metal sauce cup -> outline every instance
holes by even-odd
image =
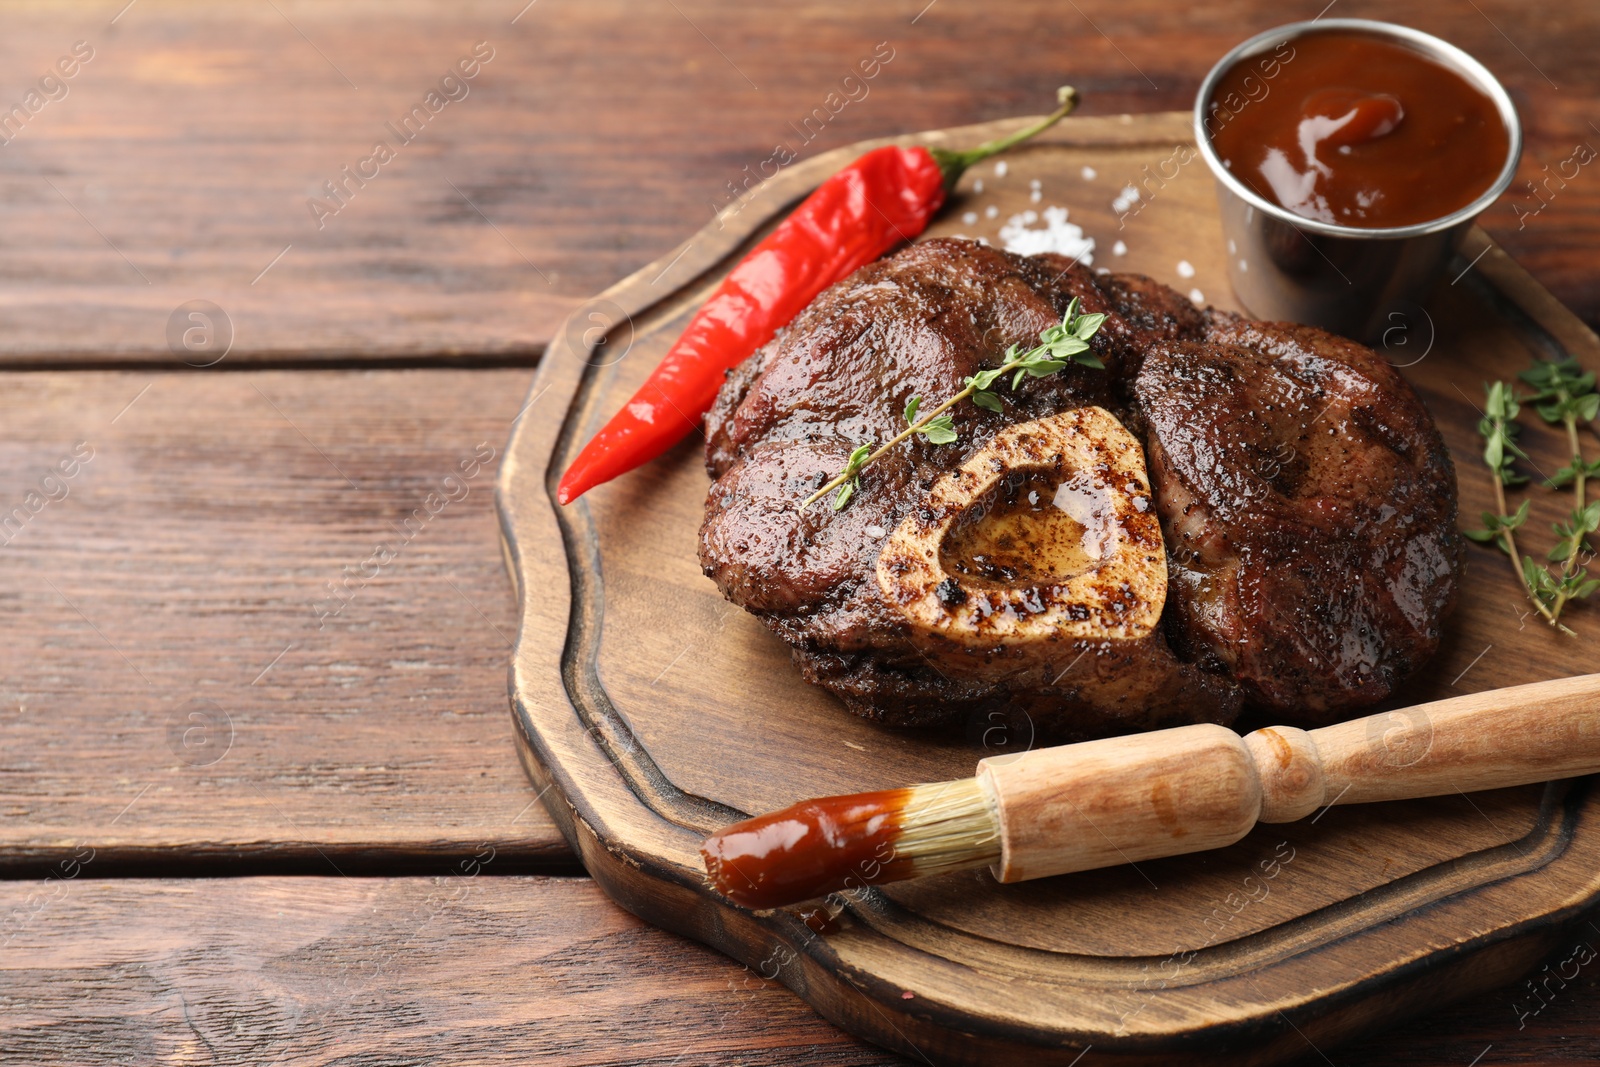
[[[1523,144],[1521,125],[1508,93],[1487,69],[1462,50],[1434,36],[1400,25],[1364,19],[1332,19],[1294,23],[1261,33],[1231,50],[1213,67],[1199,89],[1194,114],[1196,143],[1216,179],[1232,286],[1242,305],[1259,318],[1307,323],[1361,340],[1377,337],[1397,310],[1408,311],[1426,298],[1472,223],[1512,182]],[[1222,75],[1241,62],[1257,62],[1265,92],[1270,92],[1275,49],[1309,35],[1332,31],[1362,32],[1409,47],[1462,76],[1494,102],[1508,133],[1509,153],[1495,182],[1471,203],[1449,215],[1425,223],[1393,228],[1356,228],[1305,218],[1259,196],[1221,164],[1209,134],[1224,117],[1211,115],[1211,98]]]

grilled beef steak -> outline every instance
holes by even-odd
[[[1389,364],[1365,347],[1308,327],[1236,321],[1210,329],[1205,343],[1161,344],[1148,355],[1134,389],[1147,429],[1147,452],[1171,562],[1168,608],[1174,645],[1184,657],[1224,668],[1244,686],[1250,702],[1305,721],[1335,721],[1339,710],[1380,701],[1434,653],[1442,619],[1453,604],[1460,564],[1453,468],[1440,435],[1418,397]]]
[[[1089,271],[1056,256],[1020,257],[966,241],[930,240],[866,268],[823,294],[783,332],[730,377],[708,419],[707,466],[713,477],[699,551],[703,566],[729,599],[759,616],[789,644],[805,677],[830,689],[857,713],[904,726],[956,721],[1000,705],[1027,710],[1039,731],[1065,737],[1137,730],[1194,721],[1231,721],[1238,704],[1234,686],[1223,677],[1177,660],[1158,630],[1124,640],[1049,640],[1031,643],[915,641],[907,616],[887,601],[875,574],[878,557],[893,531],[921,507],[941,476],[959,467],[1006,427],[1089,405],[1117,408],[1117,387],[1157,340],[1201,336],[1206,321],[1189,303],[1143,279],[1126,279],[1133,317],[1124,317]],[[1042,330],[1058,322],[1075,295],[1085,311],[1110,315],[1092,344],[1108,370],[1074,366],[1005,394],[1003,415],[966,403],[952,409],[959,440],[944,446],[913,438],[865,470],[848,507],[835,513],[824,501],[802,511],[798,503],[841,468],[856,444],[886,440],[903,428],[902,411],[913,394],[931,403],[959,391],[963,377],[1002,362],[1008,345],[1033,346]],[[991,497],[1025,496],[1034,490],[1010,483],[992,488]],[[978,589],[946,589],[964,610]]]
[[[1407,386],[1372,353],[1315,331],[1301,333],[1204,313],[1171,289],[1137,275],[1097,275],[1056,255],[1021,257],[963,240],[927,240],[866,268],[820,295],[789,327],[731,374],[707,419],[709,490],[699,558],[726,597],[760,617],[790,645],[804,677],[833,691],[856,713],[901,726],[957,722],[999,707],[1026,710],[1040,734],[1063,740],[1201,721],[1231,722],[1244,696],[1291,712],[1315,697],[1314,712],[1376,699],[1430,650],[1455,577],[1453,480],[1430,421]],[[961,390],[963,377],[1003,362],[1008,345],[1031,347],[1077,296],[1084,312],[1109,316],[1091,343],[1105,370],[1074,366],[1008,391],[1003,414],[965,402],[952,409],[958,441],[938,446],[914,436],[863,471],[860,488],[842,511],[799,503],[844,465],[853,447],[895,436],[912,395],[930,405]],[[1248,415],[1290,388],[1276,379],[1299,374],[1304,398],[1326,395],[1334,427],[1361,431],[1357,465],[1341,471],[1337,444],[1302,442],[1292,414]],[[1283,438],[1297,451],[1273,477],[1275,512],[1245,509],[1234,483],[1263,475],[1261,451],[1284,456]],[[1390,492],[1411,517],[1326,510],[1316,487],[1364,504]],[[1341,581],[1345,587],[1314,635],[1297,628],[1315,611],[1306,590]],[[1092,584],[1061,562],[1077,551],[1083,574],[1118,575],[1116,582]],[[1355,624],[1343,656],[1330,643],[1341,619]],[[1093,586],[1094,608],[1066,602]],[[1152,456],[1147,486],[1138,436]],[[1214,469],[1194,470],[1210,444]]]

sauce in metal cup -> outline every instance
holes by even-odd
[[[1232,285],[1244,307],[1258,317],[1307,323],[1367,340],[1390,326],[1396,309],[1410,309],[1427,297],[1475,217],[1510,185],[1521,150],[1521,126],[1507,92],[1484,67],[1458,48],[1419,31],[1374,20],[1335,19],[1291,24],[1255,36],[1222,57],[1203,82],[1195,106],[1196,142],[1216,178]],[[1376,66],[1365,80],[1358,66],[1345,62],[1348,78],[1327,73],[1327,46],[1370,41]],[[1430,69],[1439,77],[1439,96],[1451,100],[1449,122],[1427,109],[1436,102],[1419,91]],[[1314,77],[1344,83],[1307,85],[1315,63],[1303,59],[1299,79],[1289,76],[1300,51],[1316,57]],[[1397,46],[1424,61],[1408,72],[1394,70]],[[1219,146],[1236,160],[1249,155],[1249,172],[1231,170]],[[1300,121],[1299,129],[1277,131],[1265,122],[1270,112],[1274,122]],[[1392,175],[1394,197],[1383,195],[1381,163]],[[1462,154],[1478,147],[1496,157],[1485,162]],[[1304,46],[1313,35],[1324,35],[1313,50]],[[1429,205],[1442,205],[1442,214],[1428,218]]]

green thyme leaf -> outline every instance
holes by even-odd
[[[1531,556],[1524,556],[1522,560],[1522,569],[1525,583],[1538,599],[1544,601],[1549,594],[1553,592],[1551,575],[1545,568],[1537,564]]]
[[[1079,317],[1074,327],[1074,332],[1078,339],[1085,341],[1089,340],[1099,329],[1108,316],[1102,312]]]
[[[913,395],[908,401],[904,410],[904,418],[907,423],[914,425],[920,404],[920,397]]]
[[[1484,416],[1477,425],[1483,440],[1483,458],[1496,480],[1496,500],[1501,514],[1484,514],[1485,529],[1463,532],[1475,542],[1494,543],[1518,564],[1515,568],[1529,598],[1546,621],[1570,636],[1573,632],[1559,621],[1563,610],[1570,601],[1589,597],[1600,585],[1600,580],[1589,576],[1584,553],[1591,548],[1587,538],[1600,527],[1600,501],[1586,502],[1588,480],[1600,477],[1600,461],[1588,462],[1582,454],[1579,427],[1600,413],[1600,393],[1595,393],[1595,374],[1584,370],[1570,357],[1554,361],[1538,360],[1516,378],[1534,391],[1525,397],[1518,396],[1513,382],[1486,383]],[[1513,514],[1506,514],[1505,488],[1529,481],[1515,470],[1515,460],[1528,458],[1516,441],[1521,427],[1516,420],[1526,403],[1547,423],[1564,427],[1571,461],[1542,482],[1551,489],[1571,487],[1574,499],[1567,523],[1551,523],[1557,543],[1543,555],[1550,565],[1542,565],[1526,554],[1518,559],[1514,533],[1527,522],[1531,500],[1525,499]]]
[[[936,445],[950,444],[958,439],[958,435],[953,425],[953,418],[948,413],[939,416],[925,424],[921,431],[929,443]]]
[[[845,473],[847,477],[855,475],[865,463],[872,450],[871,444],[862,444],[852,451],[848,459]]]
[[[832,509],[836,512],[842,510],[852,497],[859,485],[859,478],[852,478],[840,486],[833,500]]]
[[[1512,387],[1505,382],[1497,381],[1486,386],[1486,397],[1485,412],[1487,419],[1504,421],[1508,422],[1516,418],[1520,410],[1518,402]]]
[[[964,379],[963,384],[971,388],[976,392],[982,392],[990,389],[995,381],[1003,375],[1008,368],[1001,367],[981,371],[977,374]]]
[[[1522,527],[1528,518],[1531,501],[1524,501],[1514,514],[1502,515],[1491,512],[1481,513],[1485,528],[1481,530],[1463,531],[1466,536],[1481,543],[1486,543],[1498,540],[1506,530],[1513,531]],[[1503,540],[1500,547],[1507,548]]]
[[[1584,371],[1570,356],[1558,361],[1537,361],[1518,377],[1537,391],[1530,398],[1541,418],[1552,424],[1561,424],[1569,419],[1580,422],[1591,421],[1600,410],[1600,394],[1595,393],[1595,374]]]
[[[1486,386],[1485,416],[1479,423],[1479,431],[1484,439],[1483,457],[1486,465],[1494,472],[1503,487],[1525,483],[1528,479],[1514,470],[1514,458],[1528,458],[1515,441],[1519,428],[1514,420],[1520,411],[1520,405],[1512,387],[1506,383],[1497,381]]]
[[[1548,552],[1547,558],[1555,563],[1573,560],[1587,547],[1587,535],[1600,529],[1600,500],[1581,510],[1575,508],[1569,516],[1569,524],[1556,523],[1551,526],[1558,537],[1558,544]]]
[[[997,413],[1003,413],[1003,405],[998,395],[990,391],[980,390],[974,392],[971,397],[973,403],[982,408]]]
[[[1541,398],[1552,396],[1562,392],[1577,394],[1593,391],[1596,379],[1593,372],[1585,371],[1573,357],[1568,356],[1556,361],[1536,360],[1530,368],[1518,375],[1519,379],[1536,389]]]

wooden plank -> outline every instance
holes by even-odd
[[[1085,89],[1085,115],[1186,108],[1208,65],[1249,32],[1299,16],[1268,0],[1184,5],[1145,0],[1067,8],[1042,0],[1000,6],[903,0],[871,5],[832,0],[771,12],[761,5],[493,0],[199,5],[181,0],[143,0],[127,9],[98,2],[8,5],[0,23],[0,106],[19,102],[78,40],[94,55],[0,150],[0,362],[18,365],[174,362],[167,326],[180,305],[208,299],[229,316],[233,361],[532,357],[577,302],[673,248],[729,202],[781,143],[800,159],[861,139],[1037,112],[1063,78]],[[1517,0],[1441,7],[1424,0],[1346,0],[1339,13],[1394,19],[1440,33],[1480,57],[1511,86],[1529,126],[1524,177],[1542,180],[1582,143],[1600,145],[1589,119],[1600,81],[1587,44],[1600,35],[1600,10],[1573,0],[1526,19]],[[1600,320],[1589,253],[1600,240],[1600,183],[1583,167],[1576,178],[1514,190],[1484,219],[1491,234],[1582,318]],[[387,131],[480,41],[495,51],[459,100],[445,105],[407,145]],[[329,180],[346,181],[346,203],[319,224],[307,204]],[[344,179],[380,139],[396,153],[363,187]],[[840,85],[852,67],[880,50],[891,57],[870,81]]]
[[[782,986],[693,943],[644,925],[610,903],[588,880],[472,877],[470,866],[454,876],[422,879],[261,878],[191,881],[60,879],[0,884],[0,1039],[8,1061],[80,1067],[138,1062],[273,1063],[301,1065],[360,1062],[604,1065],[880,1065],[916,1063],[861,1044],[820,1019]],[[1550,958],[1551,978],[1538,1000],[1525,988],[1497,991],[1372,1041],[1308,1051],[1304,1064],[1380,1063],[1404,1067],[1463,1067],[1492,1048],[1479,1062],[1498,1065],[1588,1061],[1600,1056],[1600,982],[1592,961],[1600,936],[1589,932]],[[1102,1062],[1091,1051],[1081,1067]]]
[[[489,848],[501,867],[573,869],[569,854],[516,764],[506,704],[505,666],[516,623],[496,536],[491,485],[511,420],[524,402],[525,371],[389,370],[225,373],[40,372],[5,375],[0,416],[0,873],[40,869],[82,845],[96,849],[96,875],[139,869],[184,870],[432,871]]]
[[[126,880],[0,884],[0,1045],[8,1062],[37,1064],[234,1063],[302,1065],[356,1062],[605,1065],[883,1065],[901,1062],[832,1028],[784,988],[711,952],[647,927],[612,905],[587,880],[458,876],[428,879],[262,878],[187,882]]]

